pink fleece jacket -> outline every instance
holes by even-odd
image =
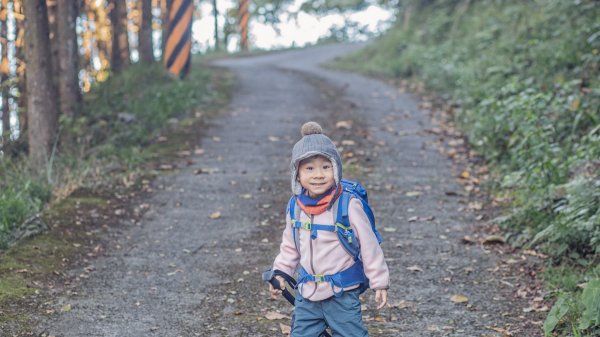
[[[273,268],[280,270],[292,276],[300,263],[306,271],[312,274],[331,275],[344,270],[352,266],[354,262],[352,257],[346,251],[339,241],[337,233],[326,231],[319,231],[316,239],[312,240],[310,236],[310,231],[301,229],[299,232],[300,254],[296,249],[293,237],[291,221],[288,213],[286,220],[286,225],[280,247],[280,252],[274,261]],[[360,244],[360,248],[363,261],[365,274],[369,280],[371,289],[387,289],[389,285],[389,271],[381,248],[371,228],[367,215],[363,210],[362,204],[359,200],[352,198],[349,205],[349,221]],[[334,295],[330,283],[324,283],[306,282],[301,289],[303,297],[312,301],[318,301],[326,299]],[[321,214],[314,216],[311,223],[327,225],[333,225],[335,216],[330,209]],[[310,217],[301,210],[300,215],[300,221],[311,221]],[[354,286],[343,290],[348,290],[358,287]],[[336,286],[335,291],[341,291]]]

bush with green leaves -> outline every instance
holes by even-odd
[[[513,244],[530,247],[539,246],[552,257],[550,263],[572,263],[584,269],[583,277],[591,277],[588,269],[600,260],[600,8],[595,0],[564,1],[560,0],[528,1],[509,0],[505,1],[487,0],[472,1],[432,0],[418,7],[412,14],[408,23],[400,20],[395,27],[369,46],[339,63],[342,68],[355,69],[359,67],[366,73],[425,82],[427,88],[452,102],[455,109],[454,117],[472,147],[486,158],[493,168],[489,191],[511,200],[501,223],[510,234]],[[557,323],[553,328],[572,335],[593,335],[600,325],[597,320],[590,320],[589,325],[573,324],[574,330]],[[584,311],[570,310],[575,317]],[[572,289],[569,294],[578,294],[578,289]],[[582,305],[581,301],[575,299],[574,304]]]
[[[98,84],[85,94],[82,114],[74,122],[64,117],[60,122],[60,139],[58,148],[47,168],[41,172],[29,168],[26,158],[14,158],[9,155],[0,155],[0,249],[5,248],[11,239],[13,231],[29,217],[41,211],[50,200],[53,193],[64,197],[76,187],[93,187],[111,177],[107,172],[139,169],[140,164],[157,156],[151,145],[162,134],[175,124],[186,118],[195,116],[196,111],[217,106],[223,102],[227,93],[213,88],[216,83],[213,79],[215,72],[204,67],[195,66],[184,81],[168,76],[160,63],[151,65],[133,65],[119,75],[110,77],[104,82]]]
[[[41,176],[34,174],[22,165],[17,168],[6,161],[0,160],[0,175],[4,176],[0,183],[0,248],[6,247],[10,241],[13,230],[20,225],[30,216],[40,211],[44,205],[51,199],[51,187]]]

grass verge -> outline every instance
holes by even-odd
[[[150,183],[155,176],[171,172],[197,149],[208,119],[217,115],[228,102],[232,80],[231,74],[222,69],[209,68],[200,62],[193,64],[190,75],[183,81],[166,76],[160,64],[149,66],[133,66],[121,74],[99,84],[84,96],[83,114],[73,122],[62,120],[58,150],[51,167],[43,172],[33,171],[25,158],[2,157],[0,163],[0,248],[0,331],[16,335],[26,335],[34,333],[30,328],[40,316],[57,314],[65,310],[51,299],[52,294],[70,291],[71,279],[64,271],[75,266],[85,267],[87,260],[103,253],[109,244],[103,238],[110,236],[114,227],[125,221],[137,221],[144,212],[140,199],[151,192]],[[40,214],[39,218],[23,228],[22,224],[34,214]],[[22,237],[19,233],[38,233],[46,226],[51,229],[42,234]]]
[[[491,170],[485,186],[492,197],[492,205],[501,207],[504,216],[496,221],[507,231],[506,239],[516,246],[541,249],[549,258],[543,277],[546,281],[545,297],[557,299],[544,325],[545,335],[582,336],[600,336],[600,293],[597,266],[600,259],[600,110],[600,9],[594,0],[572,2],[558,1],[527,2],[515,1],[458,1],[408,5],[398,15],[404,19],[382,37],[363,50],[337,63],[338,67],[392,80],[418,91],[422,85],[442,98],[471,147],[473,153],[482,155],[490,165]]]

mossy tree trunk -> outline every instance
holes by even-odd
[[[152,35],[152,22],[153,18],[152,13],[152,0],[142,0],[141,3],[142,14],[141,19],[141,24],[139,36],[139,45],[140,63],[150,63],[154,62],[153,48]]]
[[[2,141],[3,144],[7,142],[10,138],[10,119],[9,113],[10,113],[8,96],[10,95],[7,83],[9,79],[8,45],[8,36],[7,32],[8,24],[7,22],[8,18],[8,0],[1,0],[0,17],[0,38],[1,50],[0,73],[2,84],[2,88],[1,92],[2,98],[2,124],[3,126],[1,131]]]
[[[72,119],[76,117],[81,100],[80,90],[78,77],[79,67],[79,54],[77,41],[76,24],[76,19],[78,15],[78,1],[68,0],[57,0],[57,16],[61,18],[57,23],[57,32],[59,44],[58,49],[59,65],[58,83],[61,112]]]
[[[112,27],[112,40],[111,63],[111,68],[113,72],[118,73],[128,67],[130,63],[130,59],[129,46],[127,32],[127,9],[125,0],[111,0],[112,7],[110,12],[110,16]]]
[[[51,79],[52,73],[52,60],[50,50],[49,30],[46,5],[45,1],[33,0],[23,0],[23,6],[25,17],[25,52],[27,68],[26,83],[28,95],[27,100],[29,154],[34,164],[43,169],[49,158],[57,134],[58,118],[58,111],[55,90]]]

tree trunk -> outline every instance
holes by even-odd
[[[23,4],[25,15],[25,52],[27,68],[26,84],[28,93],[27,106],[28,121],[29,125],[28,132],[30,158],[39,168],[43,168],[47,162],[57,135],[58,113],[55,91],[51,79],[51,67],[52,63],[50,51],[49,31],[46,5],[45,1],[33,0],[24,0]]]
[[[57,0],[57,16],[61,18],[57,24],[57,37],[56,42],[60,41],[58,50],[59,62],[59,67],[58,82],[61,112],[72,119],[76,117],[81,100],[80,90],[78,77],[79,67],[79,54],[77,42],[76,23],[76,19],[78,15],[78,1],[68,0]]]
[[[142,0],[141,5],[142,10],[141,27],[139,33],[139,45],[140,63],[150,63],[154,62],[153,50],[152,33],[152,0]]]
[[[60,43],[57,39],[57,4],[56,0],[46,0],[47,11],[49,31],[50,42],[50,46],[52,65],[52,76],[51,78],[53,82],[55,87],[59,84],[57,80],[59,75],[59,58],[58,51]]]
[[[25,28],[24,13],[22,3],[23,0],[13,0],[13,10],[15,15],[16,21],[15,43],[16,49],[15,57],[17,65],[17,75],[18,79],[17,83],[18,93],[17,104],[19,108],[17,111],[19,124],[18,123],[19,131],[19,137],[24,137],[23,131],[28,130],[28,117],[26,111],[28,93],[27,90],[25,68],[26,70],[25,53]],[[25,112],[18,111],[22,109]]]
[[[215,51],[219,51],[220,49],[219,39],[218,20],[218,16],[219,14],[217,4],[217,0],[212,0],[213,9],[214,23],[214,27]]]
[[[8,0],[1,0],[0,23],[0,41],[2,53],[1,52],[0,73],[2,84],[3,84],[1,92],[2,98],[1,102],[2,104],[2,130],[0,130],[3,144],[5,144],[10,138],[10,120],[9,115],[10,111],[8,98],[10,94],[6,83],[9,79],[8,45],[8,37],[7,30],[8,26],[7,22],[8,16]]]
[[[162,58],[164,62],[164,52],[169,32],[170,21],[169,18],[169,11],[171,7],[172,1],[173,0],[161,0],[161,9],[162,31],[162,44],[161,49],[163,52]]]
[[[240,37],[240,49],[243,51],[248,51],[248,40],[249,18],[249,0],[239,0],[239,15]]]
[[[405,7],[403,15],[403,30],[405,31],[409,28],[411,19],[412,13],[414,9],[414,4],[410,0],[405,6]]]
[[[129,48],[127,32],[127,9],[125,0],[111,0],[112,8],[110,13],[110,17],[112,25],[112,41],[111,68],[113,72],[118,73],[125,69],[130,64]]]

